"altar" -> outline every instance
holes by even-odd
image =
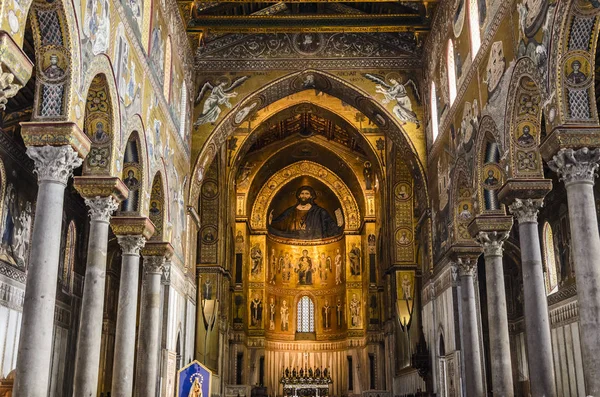
[[[283,386],[283,393],[284,397],[296,397],[300,396],[307,397],[320,397],[329,395],[329,387],[333,383],[328,369],[315,368],[317,369],[308,368],[292,369],[287,368],[283,370],[280,382]]]

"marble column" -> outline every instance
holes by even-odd
[[[466,397],[479,397],[485,395],[483,381],[483,377],[482,358],[480,346],[480,336],[477,318],[477,303],[474,282],[477,266],[477,257],[458,257],[457,262],[459,273],[461,289],[462,313],[463,351],[466,376],[465,381]]]
[[[85,202],[88,207],[91,219],[90,223],[89,238],[80,323],[75,364],[75,372],[73,392],[74,397],[93,397],[97,396],[98,378],[98,371],[100,359],[104,297],[107,256],[108,237],[110,216],[118,207],[118,202],[113,196],[103,197],[98,196],[94,198],[86,198]]]
[[[538,211],[544,203],[542,199],[516,199],[508,208],[518,221],[523,279],[524,305],[524,316],[526,329],[529,370],[529,377],[531,385],[532,396],[556,397],[556,391],[552,353],[549,316],[543,273],[537,217]]]
[[[480,231],[475,239],[482,245],[484,254],[486,275],[487,304],[489,332],[490,355],[492,382],[492,391],[494,396],[510,397],[514,395],[507,313],[507,307],[502,257],[504,241],[508,238],[509,231],[492,231],[488,232]]]
[[[132,397],[133,385],[137,307],[140,258],[139,252],[146,242],[146,238],[141,235],[116,235],[122,250],[122,260],[118,301],[118,307],[116,327],[113,371],[111,395],[115,397]]]
[[[586,390],[587,395],[600,396],[600,240],[593,188],[600,158],[600,149],[589,150],[587,147],[578,150],[568,149],[561,149],[548,164],[554,171],[558,173],[566,185],[571,236],[571,252],[573,256],[576,278],[578,300],[580,333]]]
[[[64,191],[73,169],[79,167],[83,161],[70,146],[46,146],[34,147],[30,146],[26,149],[28,156],[34,160],[34,169],[38,176],[38,190],[35,216],[30,246],[31,246],[22,317],[21,332],[18,350],[14,391],[14,396],[47,397],[49,382],[49,370],[51,363],[57,278],[59,263]]]
[[[160,343],[161,331],[160,327],[161,283],[165,262],[172,254],[172,248],[169,243],[153,242],[147,244],[143,252],[144,278],[144,284],[142,292],[142,303],[143,309],[140,320],[138,363],[138,370],[136,380],[136,396],[143,397],[155,397],[160,357]]]

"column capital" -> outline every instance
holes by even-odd
[[[105,197],[97,196],[93,198],[84,198],[85,203],[89,208],[89,214],[92,221],[106,222],[107,224],[110,220],[111,215],[118,207],[118,202],[111,196]]]
[[[600,127],[596,125],[559,125],[554,128],[543,141],[540,146],[540,152],[544,160],[548,162],[552,160],[554,155],[558,153],[562,149],[568,148],[577,150],[583,147],[600,147]]]
[[[123,255],[132,255],[139,256],[140,249],[142,249],[146,242],[146,238],[141,235],[117,235],[118,242],[121,247]]]
[[[82,165],[83,160],[71,146],[31,146],[27,147],[26,153],[34,162],[34,171],[38,177],[38,183],[45,182],[56,182],[66,186],[69,178],[72,174],[72,170]]]
[[[5,110],[8,100],[16,95],[16,94],[29,80],[32,74],[33,68],[33,64],[20,47],[6,31],[0,30],[0,111]]]
[[[600,160],[600,149],[590,149],[586,147],[578,149],[566,148],[561,149],[554,155],[552,160],[548,162],[548,166],[559,175],[561,180],[565,181],[565,186],[575,183],[586,183],[593,184],[594,180],[597,175],[598,163]]]
[[[477,267],[477,258],[469,256],[465,256],[463,257],[458,257],[455,263],[458,269],[458,273],[461,278],[466,276],[469,277],[474,277],[476,273]]]
[[[115,216],[111,218],[111,227],[115,236],[124,236],[131,235],[135,236],[139,235],[144,237],[147,241],[151,238],[155,231],[155,227],[149,218],[136,216]]]
[[[149,256],[143,255],[143,264],[144,270],[146,274],[155,274],[162,275],[163,269],[165,262],[165,256]]]
[[[101,176],[79,176],[74,178],[74,187],[83,198],[108,197],[113,197],[116,202],[119,203],[127,198],[129,193],[129,190],[119,177]]]
[[[537,223],[537,217],[539,209],[543,206],[543,199],[518,199],[517,197],[513,203],[509,205],[509,209],[510,213],[516,217],[519,224],[524,223]]]
[[[507,239],[509,235],[509,231],[480,231],[475,238],[482,246],[484,251],[484,257],[499,256],[501,257],[503,252],[503,242]]]

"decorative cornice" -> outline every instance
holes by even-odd
[[[546,138],[542,142],[540,146],[540,151],[542,156],[545,161],[551,161],[553,157],[559,150],[568,148],[577,149],[584,147],[600,147],[600,126],[594,126],[570,125],[568,126],[562,125],[554,128]]]
[[[118,207],[118,202],[112,196],[104,197],[97,196],[93,198],[84,198],[85,203],[89,208],[89,214],[92,221],[103,222],[109,223],[111,215]]]
[[[14,41],[9,33],[5,31],[0,31],[0,71],[7,71],[13,76],[9,84],[14,84],[22,86],[25,86],[31,77],[34,65],[18,44]]]
[[[599,166],[598,161],[600,161],[600,149],[591,149],[585,147],[580,149],[575,150],[571,148],[564,148],[559,150],[557,154],[553,156],[553,160],[548,162],[548,166],[559,175],[561,180],[563,180],[566,187],[572,184],[581,183],[594,184],[594,180],[597,175],[597,171]]]
[[[535,179],[515,178],[511,178],[502,186],[498,192],[498,197],[501,202],[506,205],[510,205],[517,199],[543,199],[553,188],[552,180],[548,179],[534,178]]]
[[[114,216],[111,220],[111,227],[115,236],[124,236],[128,235],[137,236],[143,236],[147,241],[151,238],[155,231],[154,224],[146,217]]]
[[[58,121],[50,122],[24,122],[20,123],[21,127],[21,135],[26,146],[71,146],[83,160],[88,154],[91,147],[91,141],[79,127],[76,123],[72,122]]]
[[[144,258],[152,256],[158,256],[163,257],[168,260],[172,257],[174,251],[172,246],[169,242],[155,241],[148,241],[145,246],[142,250],[142,254]]]
[[[507,239],[509,235],[509,231],[494,231],[486,232],[482,231],[474,238],[482,245],[484,252],[484,257],[488,257],[497,256],[501,257],[503,252],[503,242]]]
[[[510,213],[516,217],[519,224],[524,223],[537,223],[537,218],[539,210],[543,205],[543,199],[524,199],[522,200],[517,198],[513,203],[508,206]]]
[[[69,178],[72,174],[72,170],[82,165],[83,160],[71,146],[28,146],[26,153],[34,162],[34,171],[38,176],[38,183],[47,182],[54,182],[62,184],[66,186]]]
[[[74,186],[81,196],[85,198],[106,197],[113,197],[116,202],[118,203],[128,198],[129,190],[125,184],[118,177],[91,176],[74,177]]]
[[[121,247],[123,255],[139,256],[140,251],[144,246],[146,242],[146,237],[139,235],[125,235],[123,236],[117,236],[118,243]]]

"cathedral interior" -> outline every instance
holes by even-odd
[[[0,397],[277,397],[306,396],[361,397],[466,396],[600,397],[600,190],[595,183],[600,160],[600,50],[600,0],[228,0],[0,0]]]

